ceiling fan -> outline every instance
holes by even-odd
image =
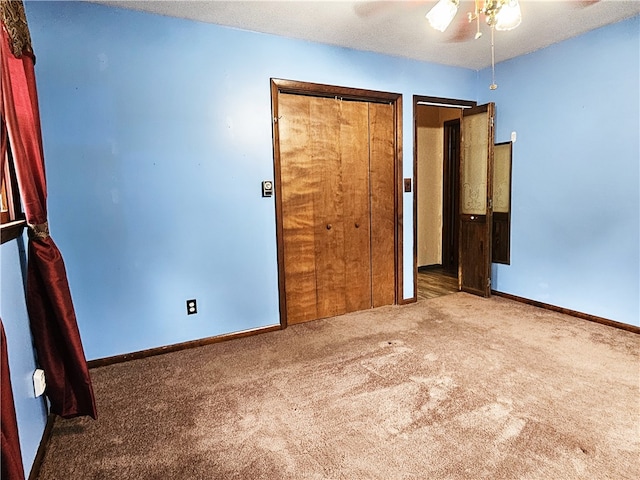
[[[425,5],[429,3],[431,7],[425,16],[429,24],[435,29],[441,32],[446,32],[441,41],[448,43],[465,42],[480,38],[483,34],[481,26],[486,23],[490,29],[491,41],[491,50],[492,82],[489,89],[495,90],[497,86],[495,79],[495,45],[494,38],[495,30],[502,31],[508,31],[516,28],[521,24],[523,17],[520,7],[521,3],[528,3],[535,0],[417,0],[389,1],[373,0],[355,2],[354,11],[360,17],[368,17],[382,14],[393,9],[406,9],[417,10],[418,15],[424,15]],[[571,8],[585,8],[598,3],[603,0],[555,0]],[[466,14],[458,14],[459,10],[466,10]],[[530,12],[525,11],[525,15]]]
[[[490,28],[491,38],[491,52],[492,82],[489,88],[493,90],[498,89],[495,80],[495,47],[494,36],[495,30],[502,31],[508,31],[516,28],[522,23],[522,15],[519,0],[473,0],[474,10],[466,13],[467,21],[459,25],[449,41],[464,41],[470,37],[470,26],[475,22],[475,33],[473,38],[477,40],[483,35],[480,27],[482,14],[484,16],[487,24]],[[432,27],[439,31],[444,32],[451,23],[456,15],[460,4],[460,0],[440,0],[426,13],[426,18]],[[572,3],[578,7],[586,7],[599,2],[601,0],[576,0]]]
[[[481,15],[485,15],[486,23],[490,26],[491,36],[492,82],[489,88],[493,90],[498,89],[495,80],[495,53],[494,30],[505,31],[512,30],[520,25],[522,17],[519,0],[474,0],[474,11],[467,13],[468,25],[475,21],[476,27],[475,39],[479,39],[482,35],[480,24]],[[434,29],[444,32],[451,23],[458,12],[460,0],[439,0],[433,8],[426,14],[426,18]]]
[[[486,23],[490,26],[495,26],[496,30],[512,30],[518,26],[522,18],[520,7],[521,1],[527,3],[533,0],[440,0],[436,2],[427,13],[426,17],[432,27],[442,32],[448,30],[449,35],[444,41],[451,42],[463,42],[481,36],[480,27],[481,15],[485,16]],[[584,8],[598,3],[602,0],[560,0],[572,8]],[[459,8],[467,10],[466,15],[460,15],[450,28],[447,28],[454,19]]]
[[[520,25],[522,18],[520,6],[518,0],[484,0],[481,4],[481,0],[475,0],[474,4],[475,8],[473,12],[468,12],[467,16],[469,23],[476,21],[477,29],[475,39],[479,38],[482,34],[480,30],[480,17],[483,13],[486,18],[486,22],[489,26],[498,30],[511,30]],[[451,22],[457,13],[460,2],[459,0],[439,0],[437,4],[426,14],[426,17],[432,27],[439,31],[444,32]]]

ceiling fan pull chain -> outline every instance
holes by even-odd
[[[491,25],[491,53],[492,75],[492,83],[489,88],[493,90],[497,89],[498,87],[495,81],[495,51],[494,36],[494,32],[495,30],[494,25]]]

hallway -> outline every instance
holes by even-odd
[[[419,267],[417,277],[417,295],[419,299],[429,299],[457,292],[458,290],[458,280],[456,274],[444,270],[442,267],[435,266],[433,267]]]

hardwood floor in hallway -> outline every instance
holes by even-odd
[[[417,294],[418,298],[425,299],[435,298],[441,296],[457,292],[458,290],[458,280],[455,273],[448,272],[440,267],[420,267],[417,276]]]

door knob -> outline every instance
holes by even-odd
[[[355,228],[359,228],[360,225],[357,221],[355,224]]]
[[[332,226],[331,224],[327,224],[326,226],[327,230],[329,230],[333,227]]]

